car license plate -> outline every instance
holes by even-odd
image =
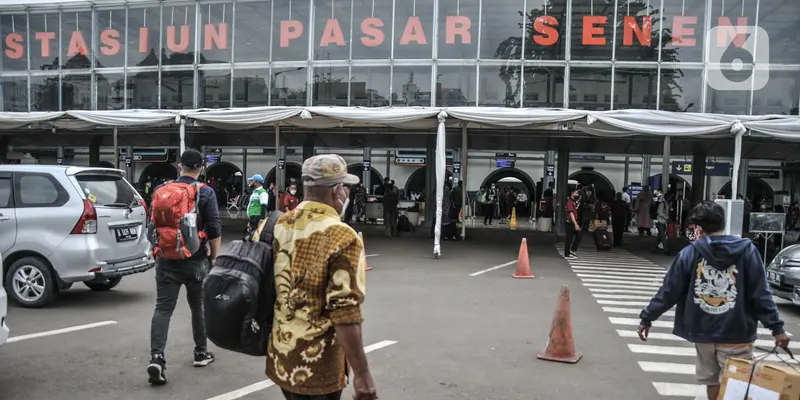
[[[127,228],[118,228],[114,231],[116,231],[116,236],[117,242],[121,242],[135,240],[138,236],[137,229],[134,227],[129,227]]]
[[[782,283],[783,275],[776,272],[770,271],[767,272],[768,281],[776,285],[781,285]]]

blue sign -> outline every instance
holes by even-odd
[[[220,161],[221,157],[220,155],[216,154],[208,154],[206,157],[207,164],[208,163],[215,163]]]
[[[515,161],[509,160],[496,160],[496,167],[499,168],[513,168],[515,164]]]
[[[628,188],[628,192],[631,197],[631,199],[635,199],[642,191],[643,187],[642,185],[638,185],[630,184]]]
[[[706,172],[707,176],[713,176],[726,177],[730,176],[731,164],[726,162],[706,162]],[[691,175],[693,172],[693,163],[690,161],[673,161],[671,164],[671,173],[677,175]]]

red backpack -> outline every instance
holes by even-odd
[[[197,225],[197,205],[199,201],[199,192],[203,184],[198,182],[190,183],[170,181],[157,189],[152,195],[151,208],[151,226],[154,232],[152,241],[154,246],[153,253],[154,258],[164,258],[174,260],[188,259],[199,250],[203,239],[206,237],[205,232],[199,231]]]

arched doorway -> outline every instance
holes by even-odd
[[[749,177],[747,183],[747,192],[746,197],[751,201],[753,205],[760,205],[765,199],[770,205],[773,202],[775,194],[774,189],[765,181],[759,178]],[[718,193],[722,195],[727,199],[732,199],[731,187],[732,181],[729,181],[721,187]]]
[[[511,188],[519,190],[525,190],[527,193],[529,198],[533,198],[535,191],[535,184],[531,177],[525,172],[516,168],[511,167],[509,168],[502,168],[496,169],[487,175],[482,182],[481,187],[482,188],[494,183],[500,188]]]
[[[686,189],[685,197],[691,198],[691,184],[687,180],[680,176],[673,174],[669,174],[669,180],[668,191],[678,195],[678,192],[683,190],[685,184],[685,191]],[[651,176],[648,182],[652,190],[661,188],[661,174],[656,174]]]
[[[148,165],[143,169],[138,182],[142,185],[150,181],[152,188],[168,180],[174,179],[178,177],[178,171],[176,166],[171,163],[164,162],[162,163],[152,163]]]
[[[615,195],[615,188],[609,179],[604,175],[598,172],[591,170],[580,170],[569,175],[568,180],[573,180],[577,182],[582,186],[587,186],[594,185],[597,195],[599,199],[608,201],[613,200],[613,196]]]
[[[364,178],[363,163],[355,163],[357,164],[352,164],[347,167],[347,173],[358,176],[362,184],[364,183]],[[373,167],[371,167],[370,178],[370,183],[373,188],[383,184],[383,176]],[[367,191],[370,193],[375,193],[374,189]]]
[[[242,187],[242,182],[245,178],[240,168],[230,162],[218,161],[207,167],[204,173],[207,183],[214,189],[217,194],[218,200],[218,204],[223,205],[227,205],[229,200],[234,198],[241,193]]]
[[[287,188],[292,178],[296,181],[298,191],[298,195],[302,196],[302,168],[300,164],[292,162],[285,162],[285,184]],[[276,183],[276,170],[274,166],[267,174],[265,177],[265,186],[269,186],[270,183]],[[286,187],[282,188],[279,188],[279,191],[285,191]]]
[[[413,199],[420,198],[420,200],[424,199],[425,186],[427,174],[426,170],[427,166],[423,166],[414,171],[408,178],[404,187],[404,194],[403,198]],[[452,172],[448,169],[446,169],[446,180],[451,180],[453,176]]]

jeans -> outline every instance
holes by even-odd
[[[656,241],[656,247],[660,242],[663,246],[663,251],[668,253],[667,230],[667,223],[657,222],[656,226],[657,226],[658,233]]]
[[[398,213],[396,209],[392,211],[390,210],[384,209],[384,224],[386,235],[390,237],[398,235],[397,226]]]
[[[342,395],[342,391],[340,391],[324,395],[313,395],[315,396],[307,395],[303,395],[292,393],[284,389],[281,389],[286,400],[340,400]]]
[[[486,223],[491,224],[494,216],[494,204],[490,203],[486,204],[483,204],[484,224],[484,225],[488,224]]]
[[[621,218],[617,218],[612,220],[613,222],[613,226],[614,246],[618,247],[622,245],[623,235],[626,229],[625,219]]]
[[[577,230],[573,224],[566,224],[565,239],[565,256],[567,256],[571,253],[575,253],[578,250],[583,234],[581,230]]]
[[[157,297],[156,304],[151,324],[151,354],[164,354],[167,340],[170,321],[177,302],[181,287],[186,285],[187,299],[191,312],[193,337],[195,344],[195,352],[204,352],[207,348],[207,340],[203,307],[202,292],[202,280],[208,268],[209,261],[205,259],[199,260],[158,260],[155,268]]]

